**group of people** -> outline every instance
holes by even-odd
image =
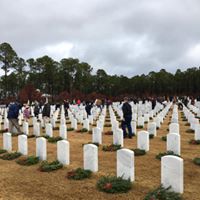
[[[29,103],[23,105],[23,106],[17,101],[13,102],[11,102],[8,107],[8,114],[7,116],[9,123],[8,131],[12,133],[13,134],[23,134],[23,133],[18,122],[19,113],[20,109],[22,110],[23,114],[24,121],[28,121],[31,116],[31,112],[30,108]],[[47,100],[43,105],[42,114],[43,118],[45,123],[49,122],[50,116],[50,105]],[[36,100],[34,103],[34,109],[33,111],[36,118],[37,116],[37,119],[42,107]],[[15,130],[15,131],[12,130],[16,129]]]
[[[9,104],[8,115],[7,117],[9,121],[9,132],[12,132],[14,127],[16,130],[17,134],[19,134],[23,133],[18,123],[19,110],[22,109],[23,112],[23,116],[25,121],[28,121],[31,115],[30,108],[28,104],[26,104],[22,107],[18,102],[14,102]],[[132,138],[134,135],[132,131],[131,125],[132,117],[132,108],[127,97],[125,97],[122,105],[123,119],[121,123],[122,128],[123,132],[124,138]],[[43,105],[42,107],[36,100],[34,103],[34,111],[33,109],[34,115],[38,118],[39,113],[42,113],[42,118],[43,116],[44,123],[48,123],[50,118],[51,109],[50,105],[47,100]],[[91,115],[91,110],[93,106],[97,106],[98,107],[102,110],[103,107],[102,102],[99,98],[95,102],[91,102],[87,101],[84,103],[87,116]],[[68,109],[70,108],[70,104],[68,100],[64,100],[63,103],[64,108],[66,117],[67,117],[68,113]],[[106,106],[111,105],[111,102],[109,102],[109,105],[106,104]],[[82,103],[78,102],[78,106]]]

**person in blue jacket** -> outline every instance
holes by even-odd
[[[9,121],[9,127],[8,131],[13,134],[15,133],[13,133],[13,129],[15,126],[17,133],[14,134],[21,134],[22,132],[18,123],[18,117],[20,108],[20,104],[16,102],[12,102],[14,103],[10,103],[8,109],[8,113],[7,117]]]

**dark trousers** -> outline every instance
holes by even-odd
[[[122,124],[122,128],[124,137],[128,136],[127,135],[126,128],[128,129],[128,133],[129,137],[133,136],[131,125],[132,116],[131,116],[124,117],[124,121],[123,119],[121,126]]]
[[[65,108],[65,117],[68,117],[68,110],[69,109]]]

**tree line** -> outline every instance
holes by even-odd
[[[186,95],[198,96],[200,91],[199,87],[200,83],[200,67],[195,67],[189,68],[185,71],[177,70],[175,74],[168,72],[164,69],[162,69],[158,72],[153,71],[148,74],[137,75],[130,78],[122,75],[108,75],[104,69],[98,69],[95,74],[91,65],[76,58],[64,58],[59,61],[56,61],[47,55],[34,59],[33,57],[26,60],[18,56],[16,52],[9,43],[2,43],[0,46],[0,66],[4,73],[0,78],[0,99],[3,100],[14,97],[22,96],[21,99],[25,94],[26,98],[32,94],[27,94],[25,93],[35,92],[36,97],[36,91],[50,95],[53,101],[57,101],[64,98],[78,98],[82,99],[89,98],[93,99],[98,97],[103,98],[120,98],[125,95],[132,97],[163,96]]]

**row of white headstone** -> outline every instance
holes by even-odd
[[[65,165],[68,165],[69,163],[69,142],[65,140],[61,140],[57,142],[57,157],[58,161]],[[42,137],[38,137],[36,140],[36,157],[37,155],[40,159],[41,160],[46,160],[47,158],[47,150],[46,139]],[[18,152],[19,152],[23,155],[28,155],[28,142],[27,135],[19,135],[18,138]],[[12,138],[11,133],[4,133],[3,136],[3,149],[7,150],[8,151],[12,151]]]
[[[36,121],[37,122],[33,122],[33,135],[38,136],[36,137],[41,136],[41,123],[40,123]],[[62,139],[67,139],[67,125],[63,124],[60,124],[59,129],[59,133],[60,137],[64,138]],[[51,123],[47,123],[45,126],[45,135],[50,136],[48,137],[53,137],[53,127]],[[29,135],[29,123],[25,121],[23,123],[23,129],[22,127],[23,132],[27,135]]]
[[[183,110],[184,116],[185,116],[187,120],[190,125],[190,129],[194,130],[195,134],[194,135],[194,139],[196,140],[200,140],[200,128],[199,119],[194,117],[196,116],[185,106],[183,106]],[[197,108],[191,105],[189,105],[190,109],[196,112],[197,111],[193,108]]]
[[[79,123],[83,124],[83,128],[90,130],[90,125],[91,123],[92,125],[95,118],[96,120],[99,115],[99,118],[97,122],[97,126],[103,130],[105,121],[106,111],[107,111],[106,107],[104,107],[101,113],[99,108],[95,107],[92,108],[92,115],[90,115],[87,119],[87,115],[84,106],[70,105],[70,110],[68,110],[68,113],[71,124],[71,127],[75,130],[77,130],[77,124]],[[155,116],[163,107],[161,104],[157,103],[153,111],[151,107],[152,107],[151,102],[146,101],[143,105],[141,101],[139,104],[133,104],[133,102],[131,102],[133,111],[137,110],[137,114],[133,112],[133,116],[132,127],[134,133],[136,134],[136,121],[138,126],[144,126],[144,122],[149,122],[149,118]],[[60,114],[60,124],[66,124],[64,106],[62,105],[60,110],[59,107],[56,111],[55,106],[51,106],[51,114],[50,122],[51,124],[54,129],[58,120],[59,112]],[[46,127],[46,125],[43,118],[41,112],[39,115],[38,119],[34,116],[34,112],[30,112],[33,117],[32,119],[33,127],[37,120],[39,119],[41,128],[42,127]],[[23,132],[25,132],[28,136],[28,125],[25,123],[23,123],[23,110],[20,110],[19,119],[19,124],[24,126],[23,127]],[[109,112],[111,119],[112,129],[114,128],[116,123],[118,123],[118,122],[113,111],[112,106],[109,106]],[[122,111],[120,106],[119,108],[119,103],[114,103],[113,106],[114,110],[118,112],[122,118],[123,116]],[[4,109],[4,130],[8,128],[7,109]],[[157,123],[157,127],[160,127],[160,121],[163,121],[157,117],[153,120]],[[146,108],[146,113],[144,113],[144,117],[139,114],[143,113]],[[2,116],[0,116],[0,122],[2,122]],[[31,107],[31,110],[33,111],[33,107]],[[37,125],[36,126],[36,130],[38,130]]]
[[[181,140],[179,124],[178,111],[178,106],[176,105],[174,105],[172,113],[171,122],[169,125],[169,133],[167,135],[167,151],[173,151],[175,154],[180,155],[181,153]]]
[[[161,182],[165,188],[171,186],[175,192],[183,193],[183,159],[175,156],[164,156],[161,161]],[[128,149],[122,149],[117,151],[117,176],[126,179],[130,179],[131,181],[135,181],[135,171],[134,152]],[[83,148],[83,156],[84,160],[83,167],[94,172],[98,172],[98,147],[93,144],[86,144]],[[70,164],[69,142],[65,140],[57,141],[57,160],[66,166]],[[47,150],[46,139],[42,137],[36,138],[36,155],[42,160],[47,160]],[[24,155],[28,155],[28,150],[27,135],[19,135],[18,138],[18,151]],[[5,150],[12,151],[12,138],[10,133],[4,133],[3,138],[3,147]]]

